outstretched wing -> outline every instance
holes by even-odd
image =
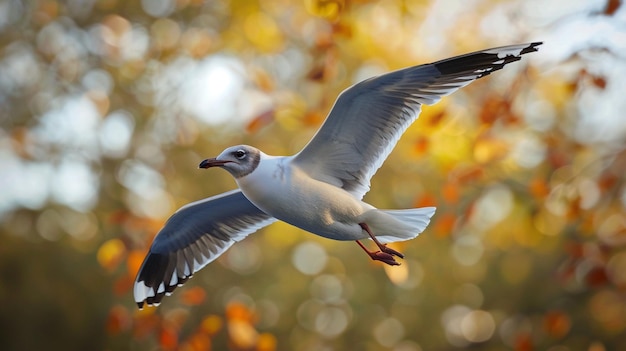
[[[363,197],[369,188],[371,178],[387,157],[404,131],[416,120],[420,112],[422,104],[434,104],[444,96],[449,94],[479,78],[501,69],[507,64],[520,60],[522,55],[536,51],[541,42],[495,48],[476,52],[443,60],[429,64],[406,68],[363,81],[347,89],[340,95],[323,125],[311,141],[294,157],[293,162],[315,179],[327,182],[342,188],[359,198]]]
[[[186,205],[169,218],[165,225],[156,236],[150,249],[135,279],[134,296],[139,308],[143,308],[144,303],[151,305],[158,305],[164,296],[171,294],[175,288],[185,283],[193,274],[218,257],[232,245],[255,231],[276,221],[276,219],[260,210],[247,199],[240,190],[235,190]]]

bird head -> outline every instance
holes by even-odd
[[[260,161],[261,155],[261,151],[249,145],[238,145],[227,148],[215,158],[209,158],[204,160],[200,163],[199,168],[203,168],[220,167],[228,171],[233,177],[238,178],[244,177],[256,169]]]

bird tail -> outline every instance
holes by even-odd
[[[385,243],[409,240],[414,238],[424,231],[429,224],[431,218],[434,214],[436,209],[435,207],[418,208],[401,210],[374,210],[366,212],[365,217],[365,221],[371,229],[376,237],[380,242]]]

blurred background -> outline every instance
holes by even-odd
[[[621,0],[378,0],[265,0],[261,1],[145,0],[1,0],[0,7],[0,341],[4,350],[391,350],[510,350],[593,351],[616,350],[626,346],[626,121],[626,11]],[[227,172],[197,170],[198,162],[240,142],[255,145],[270,154],[294,154],[311,138],[341,90],[369,76],[485,48],[532,41],[545,41],[539,51],[425,109],[373,179],[366,201],[381,208],[439,207],[431,225],[418,239],[393,245],[407,256],[397,268],[373,262],[353,243],[328,241],[279,222],[241,241],[156,308],[137,309],[132,296],[132,282],[153,237],[173,211],[186,204],[236,187]]]

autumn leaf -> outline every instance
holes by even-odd
[[[120,305],[114,305],[109,311],[106,322],[106,329],[109,334],[117,334],[129,330],[132,324],[132,319],[130,314],[128,310],[124,306]]]
[[[456,216],[451,213],[445,213],[438,215],[435,223],[436,233],[438,237],[449,237],[453,233],[453,229],[455,225],[456,220]]]
[[[417,156],[421,156],[427,153],[429,148],[430,142],[429,138],[422,136],[423,137],[418,137],[416,141],[414,142],[414,146],[413,150],[415,151],[416,155]]]
[[[257,133],[260,129],[274,121],[275,115],[275,109],[270,109],[259,114],[252,118],[247,124],[245,128],[246,132],[252,134]]]
[[[100,265],[107,270],[111,272],[117,268],[122,261],[126,255],[126,247],[124,243],[119,239],[115,238],[107,241],[102,244],[98,250],[97,255],[97,259]]]
[[[306,0],[304,1],[307,11],[313,15],[317,16],[322,17],[329,20],[335,20],[340,14],[342,10],[345,5],[344,0]]]
[[[456,181],[452,180],[444,184],[441,191],[442,191],[442,196],[445,201],[450,204],[457,204],[460,198],[460,193],[461,191],[459,185]]]
[[[201,329],[206,333],[209,335],[213,335],[215,334],[222,329],[223,323],[223,321],[221,317],[216,315],[209,315],[202,320],[201,325]]]
[[[548,195],[550,191],[549,186],[545,180],[546,179],[544,179],[540,177],[536,177],[531,180],[529,185],[528,187],[530,192],[535,198],[539,199],[543,199]]]
[[[604,10],[604,14],[609,15],[609,16],[615,14],[617,11],[622,5],[622,1],[620,0],[608,0],[606,6]]]
[[[163,350],[173,350],[177,347],[178,343],[178,335],[177,331],[172,328],[163,327],[159,333],[159,344]]]
[[[566,314],[561,311],[549,311],[544,317],[544,328],[551,337],[559,339],[564,337],[570,330],[571,326],[571,322],[570,318]]]
[[[199,305],[205,301],[206,297],[206,292],[203,288],[196,286],[197,287],[192,287],[183,291],[180,295],[181,300],[184,304],[192,306]]]
[[[415,201],[413,206],[417,208],[422,207],[432,207],[437,205],[437,201],[436,197],[432,194],[430,193],[426,193],[428,194],[423,194],[416,199],[418,200]]]

